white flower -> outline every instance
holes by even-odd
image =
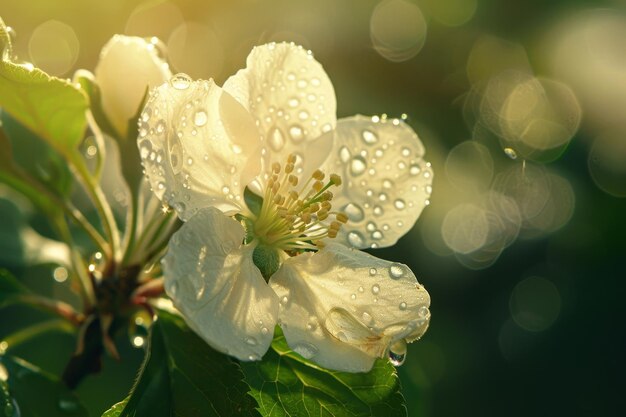
[[[126,137],[129,122],[136,114],[148,87],[156,87],[171,78],[172,74],[166,62],[160,58],[157,52],[156,42],[149,42],[142,38],[119,35],[114,35],[102,49],[99,60],[94,72],[96,82],[100,88],[103,108],[113,126],[122,137]]]
[[[232,76],[221,89],[212,80],[194,82],[180,74],[153,92],[140,120],[138,144],[147,176],[156,195],[176,210],[185,224],[173,237],[164,261],[165,289],[190,326],[213,347],[243,360],[259,360],[272,342],[274,326],[279,322],[290,348],[320,365],[332,369],[357,372],[369,370],[375,360],[392,350],[401,355],[409,342],[420,338],[428,327],[430,297],[407,266],[379,259],[353,248],[390,246],[411,228],[428,200],[432,178],[431,166],[422,159],[424,148],[412,129],[402,121],[358,116],[336,121],[334,88],[320,64],[300,46],[285,43],[256,46],[248,57],[247,68]],[[244,202],[246,184],[264,199],[260,211]]]

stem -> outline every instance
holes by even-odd
[[[121,265],[127,265],[127,263],[134,251],[134,247],[139,221],[139,216],[140,212],[139,208],[140,204],[140,196],[135,193],[131,193],[132,196],[131,201],[131,206],[128,215],[126,227],[126,232],[124,250],[124,254]]]
[[[109,260],[115,261],[119,251],[120,242],[119,233],[113,213],[99,184],[97,183],[80,158],[71,158],[73,168],[77,171],[81,183],[91,198],[101,220],[103,228],[110,244],[110,251],[105,252]]]
[[[76,329],[65,320],[56,319],[38,323],[13,333],[3,340],[6,344],[6,350],[10,349],[44,333],[55,330],[57,330],[72,334],[73,334]]]
[[[16,298],[20,301],[53,313],[58,315],[75,325],[80,325],[84,320],[84,315],[78,312],[70,305],[62,301],[51,299],[35,294],[25,294]]]

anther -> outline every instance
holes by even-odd
[[[293,153],[288,156],[287,161],[288,164],[295,164],[297,158],[295,154],[294,155]]]
[[[313,185],[312,188],[315,192],[319,192],[323,187],[323,183],[321,181],[317,180]]]
[[[317,170],[313,172],[312,177],[313,178],[319,181],[323,180],[325,175],[321,170],[317,169]]]
[[[293,175],[289,175],[288,180],[291,185],[295,187],[298,183],[298,177],[292,174]]]
[[[332,221],[329,227],[330,230],[334,230],[338,231],[341,227],[341,223],[340,223],[336,221]]]
[[[346,223],[348,220],[348,216],[344,213],[341,212],[336,214],[336,220],[342,223]]]
[[[330,177],[330,182],[334,184],[335,186],[339,186],[342,184],[342,180],[340,176],[336,174],[331,174]]]
[[[318,211],[316,215],[317,215],[317,218],[321,221],[325,220],[328,216],[328,211],[322,209]]]
[[[289,174],[294,171],[294,164],[292,163],[288,163],[285,168],[285,173]]]
[[[281,167],[280,163],[276,162],[275,161],[272,165],[272,170],[274,174],[278,174],[280,172],[281,168]]]

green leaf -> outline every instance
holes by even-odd
[[[263,202],[263,198],[252,192],[247,186],[244,191],[244,200],[246,204],[252,213],[258,216],[261,210]]]
[[[13,302],[21,295],[25,294],[30,291],[20,283],[11,273],[4,269],[0,269],[0,307]]]
[[[0,115],[0,123],[10,143],[11,148],[12,164],[15,172],[25,172],[28,178],[22,175],[22,179],[33,179],[44,185],[46,189],[61,197],[69,196],[72,184],[72,176],[67,163],[62,156],[49,145],[36,135],[13,118],[4,110]],[[2,147],[8,147],[4,143]]]
[[[183,416],[187,417],[202,416],[257,416],[254,399],[247,394],[248,388],[243,379],[243,374],[237,363],[230,358],[215,351],[186,326],[181,318],[164,311],[159,311],[159,319],[152,325],[149,347],[137,381],[129,397],[104,414],[103,417],[149,416],[153,417],[168,416]]]
[[[78,417],[87,416],[87,411],[74,394],[67,389],[64,385],[53,376],[48,374],[35,366],[21,359],[0,354],[0,400],[0,404],[5,406],[4,410],[7,417],[15,416],[28,417]],[[6,406],[10,403],[10,407]]]
[[[270,350],[261,361],[241,364],[247,380],[252,389],[251,393],[257,401],[262,415],[274,417],[287,416],[406,416],[407,412],[400,389],[399,380],[394,367],[386,360],[378,359],[369,373],[348,373],[326,370],[308,361],[289,349],[283,335],[277,329],[277,335]]]
[[[88,99],[81,89],[68,81],[53,77],[40,70],[29,65],[21,65],[11,62],[11,44],[4,22],[0,18],[0,50],[2,54],[0,61],[0,106],[14,118],[37,135],[42,138],[61,154],[69,158],[75,158],[87,124],[86,113],[88,106]]]

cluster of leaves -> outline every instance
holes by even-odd
[[[385,360],[379,360],[370,373],[354,374],[329,371],[311,363],[289,349],[279,329],[269,352],[261,362],[242,363],[215,351],[189,329],[176,313],[133,298],[144,281],[137,278],[150,262],[157,264],[167,242],[168,233],[161,239],[162,245],[147,251],[145,256],[138,256],[135,250],[137,203],[141,181],[141,170],[134,138],[135,128],[124,138],[117,138],[101,109],[98,87],[86,77],[74,83],[51,76],[29,64],[18,64],[13,56],[9,31],[0,19],[0,181],[24,196],[49,222],[59,244],[65,244],[70,255],[67,267],[83,302],[80,312],[63,300],[49,299],[28,290],[7,271],[0,271],[0,308],[17,303],[33,305],[61,316],[76,333],[78,348],[61,378],[44,372],[36,366],[10,354],[10,346],[0,346],[0,410],[6,416],[87,416],[87,409],[70,389],[89,373],[97,371],[104,350],[115,356],[117,351],[112,341],[115,333],[127,327],[134,314],[144,307],[154,314],[144,360],[133,388],[127,397],[107,411],[104,416],[219,416],[242,415],[287,416],[331,415],[336,416],[405,415],[406,411],[395,369]],[[87,163],[81,147],[87,136],[94,133],[87,128],[89,115],[98,122],[98,128],[115,139],[123,154],[121,169],[131,194],[130,212],[124,222],[115,221],[109,198],[100,188],[101,160],[95,168]],[[93,213],[84,213],[73,205],[71,196],[74,184],[80,184],[93,205]],[[101,251],[106,262],[96,280],[88,260],[93,251]],[[96,286],[96,282],[123,282],[130,279],[130,288],[114,285]],[[175,217],[169,224],[169,235],[174,229]],[[27,262],[36,263],[41,260],[26,256]],[[143,278],[158,282],[158,275]],[[130,120],[130,126],[136,126],[136,120]]]

